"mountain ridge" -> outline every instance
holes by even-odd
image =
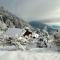
[[[7,29],[8,28],[14,28],[12,27],[19,28],[24,28],[26,26],[30,27],[30,26],[27,22],[20,18],[16,16],[7,10],[3,8],[5,7],[0,7],[0,21],[2,24],[3,26],[5,23]],[[3,28],[3,27],[2,26],[2,28]]]
[[[32,28],[38,28],[42,30],[45,30],[43,29],[47,30],[47,31],[49,34],[54,31],[55,31],[60,28],[60,26],[52,25],[50,26],[40,21],[31,21],[28,23],[32,26],[34,27]]]

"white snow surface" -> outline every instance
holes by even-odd
[[[0,60],[60,60],[60,53],[56,52],[37,52],[39,53],[35,52],[25,51],[0,51]]]

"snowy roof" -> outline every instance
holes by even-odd
[[[15,37],[19,35],[22,35],[23,31],[22,33],[22,29],[18,28],[8,28],[8,29],[5,33],[5,35],[8,35],[10,37]]]

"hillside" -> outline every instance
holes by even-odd
[[[3,28],[14,28],[12,27],[18,28],[22,28],[26,26],[29,26],[29,24],[22,19],[14,15],[10,12],[2,7],[0,7],[0,25],[1,23],[0,27],[3,29],[2,25],[3,26],[6,26]]]

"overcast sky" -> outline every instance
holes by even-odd
[[[0,0],[0,6],[3,6],[9,10],[13,13],[22,18],[25,20],[33,20],[31,19],[35,20],[33,19],[38,20],[45,19],[50,18],[48,19],[53,18],[59,18],[60,16],[60,0]]]

